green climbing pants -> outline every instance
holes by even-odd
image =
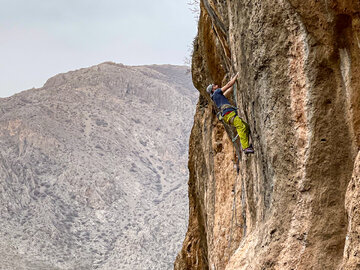
[[[242,148],[243,149],[245,149],[249,147],[249,125],[239,117],[238,117],[234,111],[224,116],[224,120],[227,124],[231,124],[231,125],[235,127],[239,136]],[[233,121],[231,121],[231,123],[228,122],[234,117]]]

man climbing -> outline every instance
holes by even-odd
[[[244,121],[237,115],[237,110],[230,103],[227,98],[230,94],[232,90],[232,87],[236,81],[238,74],[238,72],[226,85],[220,88],[217,84],[210,84],[207,88],[207,92],[220,110],[221,116],[226,123],[231,125],[235,127],[239,136],[242,148],[245,154],[249,154],[254,153],[254,149],[249,143],[249,125]]]

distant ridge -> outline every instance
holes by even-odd
[[[0,100],[0,265],[8,270],[25,269],[171,269],[186,232],[187,200],[187,182],[188,176],[187,163],[188,139],[192,125],[197,92],[192,85],[190,75],[186,73],[188,67],[167,65],[145,66],[129,66],[106,62],[99,65],[59,74],[49,79],[42,88],[29,90]]]

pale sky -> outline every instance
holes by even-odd
[[[35,87],[42,87],[46,80],[56,74],[94,65],[107,61],[111,61],[128,65],[159,64],[172,64],[183,65],[185,57],[189,57],[192,43],[197,31],[197,24],[193,14],[189,9],[188,0],[17,0],[0,0],[0,97],[6,97],[18,92]]]

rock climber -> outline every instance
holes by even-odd
[[[231,105],[228,99],[227,99],[232,91],[232,87],[236,81],[238,76],[238,72],[226,85],[220,88],[217,84],[211,84],[205,89],[220,110],[221,116],[226,123],[231,125],[235,127],[239,136],[242,148],[245,154],[249,154],[254,153],[254,149],[249,143],[249,125],[244,121],[237,115],[237,109]]]

